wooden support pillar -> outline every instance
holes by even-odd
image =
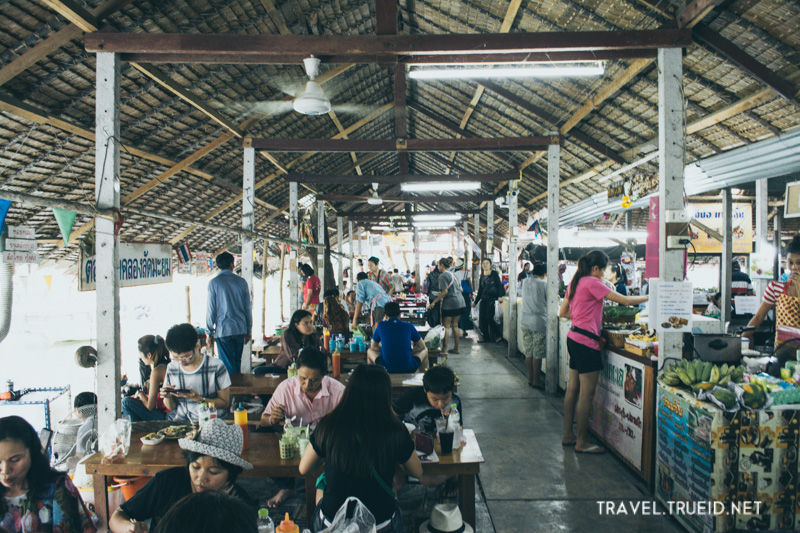
[[[781,239],[782,227],[782,218],[783,214],[781,209],[778,209],[777,213],[774,218],[773,225],[774,223],[774,233],[773,244],[775,249],[774,272],[774,279],[777,280],[780,278],[780,269],[782,265],[782,243]]]
[[[261,278],[262,284],[261,315],[261,331],[262,335],[266,335],[267,330],[266,327],[266,311],[267,307],[266,303],[267,289],[266,291],[267,283],[267,268],[268,260],[269,240],[265,240],[263,245],[262,268],[262,274]],[[263,343],[263,336],[257,339],[259,343]],[[284,268],[282,264],[280,268]]]
[[[96,241],[96,292],[97,362],[98,429],[101,434],[120,416],[121,409],[120,388],[121,367],[120,352],[119,256],[118,240],[114,226],[114,220],[102,217],[95,217]],[[119,55],[114,53],[98,53],[96,63],[96,123],[95,182],[96,204],[99,209],[119,209],[120,205],[120,68]]]
[[[755,250],[758,254],[763,254],[773,248],[768,239],[768,214],[769,210],[768,179],[762,179],[755,182],[756,196],[756,206],[755,227],[756,231],[755,240],[756,245]],[[753,280],[755,293],[760,299],[763,295],[769,280],[757,279]]]
[[[722,232],[723,238],[722,243],[720,277],[720,320],[722,327],[722,333],[726,333],[726,326],[731,319],[732,257],[732,215],[733,211],[732,206],[732,196],[730,188],[726,188],[722,190]]]
[[[343,298],[346,294],[344,292],[344,281],[343,274],[344,266],[343,243],[343,220],[341,216],[336,216],[337,230],[337,248],[338,254],[337,258],[338,266],[338,282],[339,290]],[[350,273],[351,287],[348,289],[352,289],[352,280],[354,276],[352,270]]]
[[[299,309],[298,274],[297,270],[298,266],[298,257],[299,247],[293,244],[290,249],[289,259],[290,279],[289,287],[290,295],[290,315]],[[295,241],[299,240],[298,186],[297,182],[289,182],[290,194],[289,209],[290,215],[289,219],[290,229],[290,240]]]
[[[516,181],[510,181],[508,198],[509,208],[509,230],[508,234],[509,244],[509,256],[508,260],[509,264],[508,272],[509,280],[507,297],[508,307],[508,311],[506,319],[508,322],[508,338],[507,336],[508,347],[507,358],[517,358],[517,326],[518,316],[517,293],[518,247],[519,231],[517,217],[518,219],[518,193]]]
[[[255,148],[244,148],[244,161],[242,195],[242,228],[247,231],[255,231]],[[254,300],[253,293],[254,240],[252,236],[242,236],[242,245],[241,275],[248,285],[251,305]],[[244,345],[241,362],[241,374],[250,374],[251,366],[251,341]],[[249,333],[252,334],[252,328]]]
[[[659,281],[664,282],[676,282],[684,280],[684,249],[667,249],[667,235],[678,235],[684,224],[667,224],[667,212],[684,210],[684,165],[683,161],[684,153],[682,83],[682,52],[680,48],[658,49],[659,149],[659,212],[660,216],[659,229]],[[667,358],[682,360],[683,333],[663,329],[659,334],[659,369]],[[657,312],[651,308],[650,313]]]
[[[559,318],[556,310],[559,304],[559,279],[558,275],[559,257],[559,250],[558,235],[559,231],[560,171],[560,145],[549,145],[548,150],[547,235],[547,303],[549,311],[546,317],[546,377],[545,384],[547,394],[553,395],[557,393],[559,378]],[[568,353],[562,355],[568,358]]]
[[[318,230],[317,243],[324,245],[325,243],[326,230],[325,211],[324,201],[319,200],[317,205],[318,219]],[[322,302],[325,289],[325,249],[318,249],[316,272],[320,280],[321,285],[320,302]]]

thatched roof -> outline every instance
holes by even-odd
[[[692,1],[689,5],[717,5],[696,24],[698,17],[687,22],[683,4],[653,0],[535,0],[519,2],[402,0],[397,7],[399,32],[404,35],[644,30],[693,26],[693,39],[683,58],[688,163],[800,127],[800,105],[796,96],[800,65],[800,9],[795,3],[775,0]],[[562,129],[561,178],[572,183],[562,189],[562,204],[574,203],[604,189],[597,179],[653,150],[657,133],[657,63],[652,59],[610,59],[601,77],[546,80],[503,80],[481,85],[474,81],[406,81],[406,114],[408,139],[456,138],[453,125],[478,138],[541,136]],[[5,141],[0,156],[0,191],[9,190],[91,203],[94,192],[95,55],[85,51],[84,34],[64,16],[34,0],[0,0],[0,135]],[[242,139],[128,61],[122,65],[122,135],[121,196],[125,205],[233,226],[241,225]],[[394,66],[381,63],[322,64],[321,80],[334,105],[347,104],[333,116],[303,116],[292,111],[264,117],[255,103],[287,99],[282,90],[306,80],[301,63],[289,64],[233,64],[163,63],[148,66],[247,134],[263,138],[332,138],[356,124],[347,139],[395,139]],[[206,34],[375,35],[377,2],[346,1],[200,0],[77,0],[77,4],[98,18],[105,32]],[[329,183],[301,186],[300,193],[368,194],[370,174],[389,175],[402,173],[398,153],[275,153],[257,158],[256,224],[263,230],[286,238],[289,229],[283,214],[288,206],[288,186],[282,170],[307,174],[364,174],[364,183],[343,185]],[[531,152],[408,152],[408,174],[516,172],[523,168],[519,206],[535,210],[546,205],[547,156]],[[188,242],[191,248],[213,252],[235,240],[221,232],[128,215],[122,230],[122,240]],[[49,210],[15,203],[6,222],[34,226],[40,239],[58,239],[58,228]],[[42,244],[47,258],[75,258],[77,247]],[[219,145],[172,176],[164,173],[216,140]],[[332,203],[329,213],[370,208],[365,203]],[[423,204],[420,209],[475,209],[479,204],[453,205]],[[503,193],[506,184],[484,183],[481,193]],[[638,172],[657,172],[656,160],[639,167]],[[382,186],[381,195],[399,195],[399,188]],[[498,235],[508,231],[496,210]],[[75,228],[85,227],[90,218],[79,216]],[[384,204],[383,209],[402,209],[400,204]],[[430,112],[453,123],[431,119]],[[151,181],[155,187],[135,192]],[[619,90],[606,91],[617,80]],[[513,97],[530,104],[523,108]]]

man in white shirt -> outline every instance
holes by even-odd
[[[404,286],[405,280],[403,276],[399,272],[397,268],[395,268],[391,279],[394,287],[394,293],[401,295],[404,293]]]

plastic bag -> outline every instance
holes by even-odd
[[[503,320],[503,306],[502,302],[498,301],[495,301],[495,308],[494,319],[497,324],[502,324]]]
[[[112,461],[126,457],[130,448],[131,422],[125,418],[114,421],[100,436],[99,442],[100,444],[100,450],[105,458]]]
[[[429,331],[425,337],[424,342],[428,350],[436,350],[440,349],[445,331],[444,327],[441,325],[437,325]]]
[[[479,308],[477,305],[471,308],[471,318],[475,323],[479,323]]]
[[[376,533],[377,531],[375,518],[366,506],[357,498],[353,497],[349,497],[340,508],[331,522],[331,525],[318,533]]]

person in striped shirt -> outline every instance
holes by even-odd
[[[781,296],[785,294],[795,294],[800,286],[800,235],[796,235],[786,247],[786,267],[790,275],[788,281],[771,281],[764,292],[761,304],[757,312],[749,322],[742,336],[752,340],[754,333],[763,322],[767,316],[768,312],[775,306]]]
[[[383,270],[379,269],[379,259],[376,257],[370,257],[367,264],[369,271],[367,274],[369,280],[378,283],[389,296],[393,295],[395,288],[390,274]]]

